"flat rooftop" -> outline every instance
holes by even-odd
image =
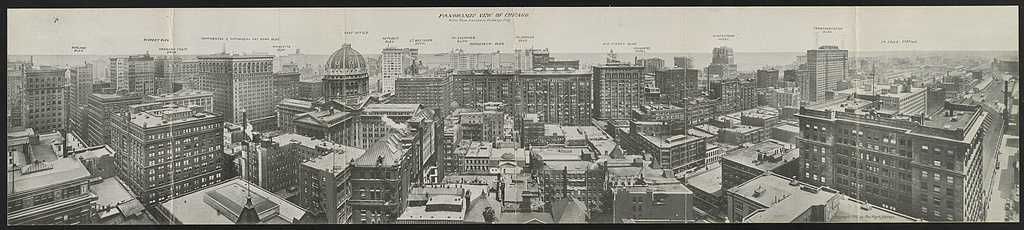
[[[885,223],[898,222],[920,222],[921,220],[913,217],[864,202],[841,194],[838,204],[838,208],[830,223],[850,223],[879,222]]]
[[[689,135],[683,134],[672,136],[655,136],[651,135],[641,134],[642,137],[648,141],[661,148],[667,148],[671,147],[675,145],[679,145],[701,139],[696,136]]]
[[[561,170],[565,169],[572,170],[588,170],[593,163],[593,162],[579,160],[575,161],[544,161],[544,170]]]
[[[947,109],[943,109],[936,113],[931,115],[924,123],[924,126],[947,129],[956,129],[960,128],[967,129],[967,125],[976,114],[981,111],[954,110],[949,113]]]
[[[337,174],[345,170],[349,165],[349,163],[357,159],[365,153],[365,150],[351,147],[341,148],[340,151],[332,151],[325,155],[307,160],[302,163],[302,165],[312,168]]]
[[[153,127],[177,124],[206,119],[213,118],[217,116],[208,112],[195,112],[194,115],[185,116],[165,121],[163,117],[171,114],[190,113],[191,109],[187,107],[170,107],[166,108],[153,110],[132,114],[130,122],[141,127]]]
[[[204,91],[196,90],[191,90],[185,89],[187,90],[181,90],[177,92],[157,95],[152,95],[146,96],[153,100],[158,100],[156,101],[162,100],[180,98],[189,98],[209,96],[212,97],[214,93]]]
[[[251,193],[254,205],[261,218],[261,224],[289,224],[293,220],[301,218],[305,211],[301,208],[257,186],[237,178],[160,204],[165,209],[183,224],[235,224],[236,219],[232,219],[231,215],[237,215],[245,204],[247,195]],[[215,207],[210,203],[219,204]],[[277,212],[271,211],[276,208]]]
[[[687,185],[704,192],[710,194],[721,196],[723,192],[722,187],[722,168],[720,163],[717,162],[707,166],[707,169],[698,171],[687,175],[686,180]]]
[[[728,160],[747,167],[765,171],[772,170],[789,162],[795,160],[799,157],[799,151],[795,149],[787,151],[782,145],[766,141],[747,147],[739,148],[728,151],[725,155],[721,156],[723,160]],[[758,157],[759,153],[766,153],[771,154],[776,151],[781,151],[778,157],[782,158],[778,162],[765,161],[758,161]]]
[[[729,192],[768,207],[765,211],[754,214],[745,221],[757,223],[787,223],[791,222],[798,216],[814,205],[823,205],[838,194],[833,192],[799,182],[792,182],[794,181],[778,175],[772,174],[770,175],[762,175],[730,189]]]
[[[77,180],[90,178],[92,176],[87,169],[81,162],[76,159],[70,158],[62,158],[46,162],[39,162],[23,166],[20,170],[16,170],[8,172],[7,183],[8,181],[7,194],[9,195],[41,188]]]
[[[364,111],[388,111],[409,112],[413,112],[419,108],[421,104],[370,104],[365,106]]]
[[[291,133],[283,134],[271,137],[272,141],[281,145],[282,146],[290,144],[295,144],[300,145],[311,148],[319,147],[329,149],[335,150],[354,151],[365,151],[360,149],[343,145],[328,141],[316,139],[309,137],[297,134]]]
[[[135,199],[136,198],[122,185],[117,176],[104,179],[99,183],[90,185],[90,190],[98,196],[97,205],[100,206],[112,206],[127,202]]]
[[[868,105],[870,105],[872,101],[856,98],[851,99],[843,98],[836,98],[836,99],[814,103],[804,106],[809,109],[820,110],[824,110],[828,109],[834,111],[843,111],[847,108],[861,109]]]

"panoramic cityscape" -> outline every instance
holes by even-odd
[[[792,223],[1019,222],[1019,37],[1017,7],[982,7],[499,8],[119,9],[8,9],[7,46],[7,226],[33,225],[419,224]]]

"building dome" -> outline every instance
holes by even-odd
[[[502,153],[501,158],[503,160],[515,160],[515,156],[514,154],[510,152],[507,152],[503,154]]]
[[[365,60],[363,56],[357,51],[351,48],[351,45],[346,43],[341,46],[343,47],[334,52],[329,58],[327,62],[327,69],[332,70],[363,70],[367,69]]]

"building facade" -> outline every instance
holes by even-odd
[[[842,79],[847,79],[848,70],[849,68],[848,51],[839,49],[837,46],[822,46],[817,49],[807,50],[806,75],[800,81],[801,96],[803,101],[817,102],[832,99],[827,96],[831,92],[837,91],[837,82]]]
[[[858,199],[926,220],[955,221],[982,221],[984,217],[981,156],[986,147],[981,144],[982,137],[991,125],[991,115],[976,105],[946,103],[941,111],[923,119],[919,117],[894,117],[890,118],[869,115],[866,111],[877,102],[859,102],[855,99],[835,99],[829,103],[801,108],[798,115],[800,132],[797,142],[801,152],[800,180],[813,184],[829,186]]]
[[[609,120],[628,120],[632,109],[637,108],[643,100],[643,88],[644,84],[643,67],[639,66],[632,66],[621,64],[605,64],[605,65],[593,67],[593,83],[594,93],[593,97],[594,103],[592,114],[595,118]]]
[[[98,145],[109,144],[112,124],[111,118],[113,114],[125,112],[129,110],[129,106],[143,103],[143,95],[97,94],[90,94],[88,102],[83,111],[83,120],[84,130],[79,135],[88,146],[94,146]]]
[[[585,125],[590,124],[592,101],[591,73],[580,71],[531,71],[518,74],[514,85],[515,99],[514,110],[517,114],[530,113],[542,114],[546,123],[565,125]]]
[[[29,69],[24,72],[25,80],[24,86],[25,94],[25,127],[32,128],[39,133],[46,133],[65,129],[66,110],[65,89],[67,69]]]
[[[396,92],[396,81],[397,79],[407,75],[414,75],[418,73],[410,72],[409,67],[414,67],[418,54],[418,49],[412,48],[402,48],[386,47],[381,54],[381,66],[380,64],[382,80],[380,84],[381,92]]]
[[[218,54],[198,56],[200,68],[201,83],[200,90],[214,93],[214,112],[228,123],[240,123],[242,118],[241,113],[246,113],[249,121],[259,131],[268,130],[275,126],[274,111],[274,81],[272,72],[272,65],[273,55],[242,55],[223,53]]]
[[[130,114],[125,112],[112,117],[111,148],[118,153],[116,161],[119,176],[145,205],[170,200],[175,197],[193,192],[224,180],[222,170],[223,118],[203,111],[203,107],[198,106],[186,107],[170,106],[166,108]]]
[[[26,165],[18,165],[13,168],[8,167],[7,220],[7,225],[65,225],[92,224],[98,221],[96,210],[98,196],[90,191],[90,173],[80,160],[72,158],[61,158],[53,161],[43,162],[38,160]]]
[[[655,85],[661,92],[662,103],[679,103],[688,97],[700,97],[701,91],[698,80],[699,70],[693,69],[688,69],[674,68],[672,69],[662,70],[654,72],[655,74]]]
[[[417,77],[398,77],[395,81],[394,95],[391,99],[391,103],[404,104],[421,104],[426,108],[435,110],[440,114],[447,114],[448,107],[453,100],[452,78],[448,76],[421,76]]]
[[[157,85],[155,79],[155,65],[154,58],[148,54],[133,55],[126,58],[110,58],[109,63],[109,80],[114,85],[116,92],[124,92],[141,93],[147,95],[153,95],[158,94]]]

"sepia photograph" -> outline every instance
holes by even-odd
[[[574,224],[940,223],[991,222],[1019,223],[1019,7],[1015,6],[734,6],[712,7],[527,7],[7,8],[7,226],[98,225]]]

